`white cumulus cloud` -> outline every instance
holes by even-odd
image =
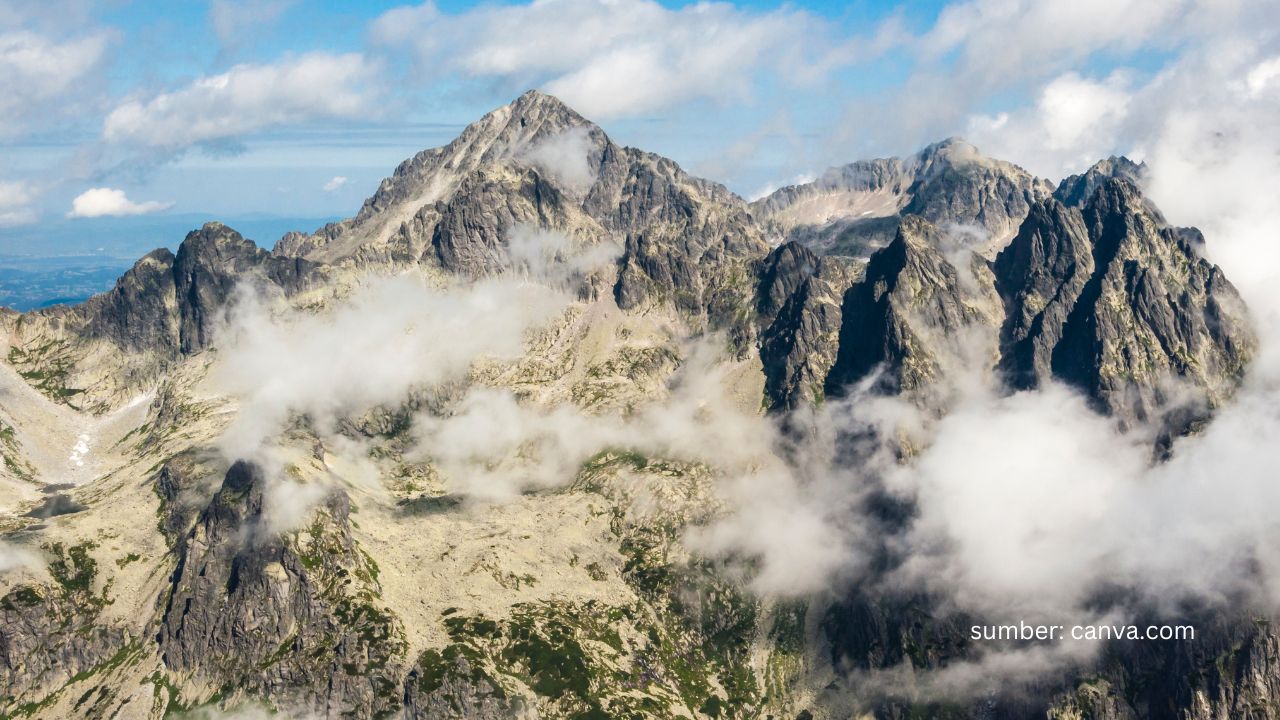
[[[103,187],[89,189],[75,198],[72,204],[72,209],[66,216],[72,218],[91,218],[96,217],[141,215],[160,211],[171,207],[173,203],[156,201],[135,202],[128,199],[124,191],[119,189]]]
[[[231,140],[262,128],[326,118],[358,118],[369,114],[377,93],[375,67],[358,53],[338,55],[316,51],[270,64],[240,64],[221,74],[198,78],[185,88],[146,99],[133,99],[118,106],[107,115],[102,128],[104,141],[178,152],[193,145]]]
[[[332,178],[323,185],[322,189],[327,192],[333,192],[341,188],[347,184],[348,180],[349,179],[344,176],[339,175]]]

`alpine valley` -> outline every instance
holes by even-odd
[[[951,138],[909,157],[854,162],[751,202],[656,155],[621,145],[555,98],[532,90],[467,127],[453,142],[406,159],[352,218],[262,248],[218,222],[191,231],[176,252],[154,250],[86,303],[0,315],[0,716],[18,718],[296,717],[543,718],[1267,718],[1280,709],[1280,634],[1248,598],[1152,598],[1120,577],[1073,590],[1062,602],[1081,617],[1194,624],[1195,640],[1096,643],[1085,648],[974,641],[970,627],[1011,621],[944,578],[946,563],[922,570],[920,502],[898,479],[915,471],[941,429],[975,398],[1066,397],[1159,468],[1231,403],[1259,346],[1246,308],[1198,230],[1171,226],[1142,190],[1145,167],[1117,156],[1055,184]]]

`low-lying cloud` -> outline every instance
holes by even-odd
[[[585,193],[595,181],[595,171],[590,164],[589,154],[592,149],[592,142],[587,129],[583,127],[574,127],[542,140],[524,150],[521,157],[549,175],[563,185],[580,193]]]
[[[45,563],[38,555],[31,551],[19,546],[0,540],[0,575],[20,569],[27,569],[35,571],[43,569]]]
[[[305,512],[321,495],[279,477],[284,458],[275,445],[280,434],[295,417],[304,417],[328,445],[358,458],[361,450],[339,434],[339,422],[374,409],[399,407],[413,391],[465,382],[474,363],[481,359],[501,361],[521,357],[527,332],[558,318],[574,299],[571,289],[588,270],[617,256],[617,248],[606,243],[578,248],[559,233],[516,227],[509,232],[504,272],[478,281],[432,285],[421,275],[370,278],[326,311],[307,313],[287,309],[280,302],[244,285],[218,336],[219,358],[211,376],[214,386],[238,399],[238,412],[217,443],[227,460],[248,459],[260,464],[277,483],[272,492],[288,501],[292,513]]]

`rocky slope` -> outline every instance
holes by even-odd
[[[1015,231],[1033,203],[1051,194],[1053,185],[1012,164],[984,157],[971,145],[957,137],[929,146],[915,156],[861,161],[829,170],[812,183],[784,187],[751,204],[754,213],[784,237],[804,243],[819,254],[865,256],[893,239],[900,218],[915,214],[945,229],[966,236],[973,245],[989,253],[999,248]]]
[[[692,177],[667,158],[614,144],[603,131],[554,98],[533,90],[471,125],[451,144],[421,153],[398,167],[352,219],[328,226],[311,236],[289,235],[278,243],[272,254],[329,263],[429,263],[451,272],[474,276],[498,270],[509,237],[523,227],[557,230],[583,244],[614,243],[621,246],[622,257],[611,289],[621,309],[669,302],[697,322],[731,330],[743,347],[754,333],[747,318],[751,296],[746,262],[768,250],[743,201],[720,185]]]
[[[1120,423],[1161,429],[1154,446],[1195,428],[1230,398],[1255,347],[1246,311],[1221,271],[1203,258],[1199,232],[1169,227],[1135,184],[1141,168],[1116,158],[1054,186],[952,139],[909,158],[854,163],[750,205],[717,184],[691,177],[670,160],[621,145],[554,98],[532,91],[469,126],[454,142],[406,160],[350,220],[283,238],[270,253],[216,222],[189,234],[175,254],[159,249],[140,260],[109,292],[74,307],[5,314],[0,381],[0,680],[0,716],[157,718],[255,705],[296,717],[658,718],[997,717],[1269,717],[1280,667],[1269,623],[1207,615],[1202,642],[1113,647],[1074,674],[1047,677],[1028,695],[937,703],[851,688],[861,672],[902,668],[923,674],[972,657],[964,614],[925,594],[885,590],[912,507],[897,501],[870,514],[882,546],[866,583],[794,598],[754,589],[755,559],[698,552],[693,538],[744,499],[733,482],[786,461],[767,429],[838,398],[895,397],[937,419],[973,376],[1009,392],[1063,380]],[[237,346],[222,328],[245,285],[279,318],[334,317],[362,285],[403,273],[445,293],[503,279],[549,284],[565,298],[551,318],[521,332],[521,353],[473,358],[464,374],[367,407],[296,409],[252,454],[229,456],[226,434],[254,406],[220,384]],[[500,419],[481,427],[468,473],[509,475],[515,490],[500,497],[470,497],[443,449],[424,454],[422,434],[472,420],[476,402],[509,397]],[[645,445],[633,441],[655,417],[669,431]],[[833,454],[850,465],[864,461],[852,442]],[[520,312],[497,304],[487,314]]]
[[[1008,312],[1001,329],[1001,365],[1015,388],[1033,387],[1052,375],[1083,388],[1102,410],[1126,423],[1174,424],[1167,429],[1177,435],[1228,397],[1240,379],[1254,344],[1240,298],[1222,272],[1202,257],[1203,238],[1196,229],[1168,228],[1131,183],[1119,178],[1102,181],[1079,211],[1051,199],[1038,203],[1014,240],[1000,254],[992,266]]]

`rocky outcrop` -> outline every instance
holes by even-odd
[[[604,132],[557,99],[535,90],[526,92],[510,104],[494,110],[465,128],[456,139],[441,147],[425,150],[400,164],[352,218],[328,225],[312,235],[291,233],[282,238],[272,251],[276,256],[303,257],[315,261],[338,262],[364,254],[368,257],[378,257],[368,246],[388,243],[406,222],[427,207],[456,198],[461,181],[478,170],[512,166],[535,167],[539,164],[530,158],[528,150],[573,131],[581,132],[580,142],[571,143],[568,151],[582,150],[587,169],[596,166],[608,142]]]
[[[87,337],[108,339],[130,353],[159,350],[168,354],[180,346],[179,313],[174,280],[174,256],[168,249],[160,248],[146,255],[120,277],[112,290],[89,299],[83,307],[83,313],[88,319],[86,330]]]
[[[1053,184],[1030,174],[1013,164],[984,157],[971,145],[955,137],[946,141],[930,146],[920,153],[915,183],[906,190],[911,199],[903,208],[903,214],[916,214],[940,226],[951,224],[980,228],[994,238],[1007,238],[1017,229],[1033,203],[1049,195]]]
[[[1054,191],[1053,197],[1065,205],[1073,207],[1083,207],[1105,181],[1113,178],[1126,180],[1136,187],[1141,187],[1146,173],[1146,163],[1137,164],[1122,156],[1113,156],[1092,165],[1085,173],[1070,176],[1062,181]]]
[[[86,337],[110,340],[126,352],[149,351],[172,357],[196,353],[210,346],[213,330],[231,299],[236,283],[255,280],[273,285],[289,295],[301,288],[315,265],[306,260],[274,257],[232,229],[214,221],[186,235],[176,255],[160,248],[143,257],[117,281],[116,287],[74,309],[83,320]]]
[[[798,243],[788,241],[774,251],[764,260],[758,303],[759,313],[769,322],[761,336],[760,355],[765,377],[765,391],[770,409],[774,411],[792,410],[804,403],[819,403],[824,397],[823,383],[835,359],[844,293],[863,270],[857,262],[835,257],[818,257]]]
[[[505,720],[509,718],[536,717],[536,713],[526,706],[522,698],[510,695],[482,669],[478,654],[466,652],[461,645],[452,645],[443,652],[432,650],[425,652],[408,674],[405,684],[403,717],[407,720],[433,720],[441,718],[462,718],[480,720]]]
[[[973,146],[955,137],[928,147],[912,157],[861,161],[830,170],[813,183],[785,187],[752,204],[752,212],[786,237],[804,243],[818,253],[867,256],[893,239],[902,216],[918,215],[940,227],[956,226],[972,236],[976,247],[988,242],[997,247],[1013,233],[1034,203],[1050,195],[1053,185],[1012,164],[984,157]]]
[[[1178,718],[1188,720],[1266,719],[1275,717],[1275,709],[1280,699],[1280,641],[1265,618],[1233,614],[1225,616],[1216,612],[1202,615],[1192,624],[1196,629],[1196,638],[1185,640],[1115,642],[1100,657],[1097,675],[1079,682],[1051,702],[1046,715],[1054,720],[1089,718],[1093,720],[1127,720],[1139,718]]]
[[[328,226],[312,236],[288,235],[272,251],[276,257],[299,257],[341,263],[433,263],[450,272],[474,276],[502,268],[510,236],[520,228],[561,232],[579,245],[609,241],[623,248],[612,293],[620,307],[629,311],[669,303],[699,326],[727,330],[744,350],[754,335],[750,306],[753,290],[749,265],[769,250],[742,200],[718,184],[691,177],[669,159],[613,143],[604,132],[553,97],[533,90],[469,126],[453,143],[421,153],[400,166],[352,219]]]
[[[1197,230],[1166,227],[1135,187],[1123,179],[1104,180],[1081,211],[1050,200],[1039,205],[1014,241],[997,258],[993,267],[1007,313],[1001,332],[1001,365],[1014,387],[1033,387],[1054,376],[1083,389],[1100,409],[1126,424],[1174,422],[1176,433],[1231,395],[1256,344],[1240,298],[1221,270],[1201,257],[1204,240]]]
[[[1015,389],[1030,389],[1052,376],[1051,363],[1054,350],[1061,341],[1067,319],[1085,285],[1094,273],[1092,245],[1081,213],[1054,200],[1046,200],[1034,207],[1015,238],[998,256],[993,266],[998,290],[1005,302],[1005,317],[1001,330],[1001,368],[1008,383]]]
[[[431,246],[440,265],[451,272],[473,276],[496,272],[510,265],[504,246],[513,227],[522,226],[571,232],[567,198],[554,184],[534,170],[528,169],[514,176],[477,171],[462,180],[453,200],[439,203],[432,208],[436,221],[431,236]]]
[[[6,359],[32,386],[55,401],[83,410],[103,412],[159,382],[180,359],[206,350],[233,299],[236,286],[243,283],[273,294],[293,295],[317,280],[319,265],[303,259],[272,256],[235,231],[214,221],[187,235],[175,255],[164,248],[153,251],[134,264],[110,290],[75,306],[58,306],[18,315],[0,315],[0,322],[9,332],[9,351]]]
[[[234,289],[238,283],[258,277],[261,281],[268,281],[288,292],[294,291],[302,284],[312,264],[305,260],[274,257],[235,231],[220,223],[212,222],[186,236],[173,262],[174,284],[179,314],[179,351],[183,354],[191,354],[209,347],[220,313],[230,303]]]
[[[399,708],[404,638],[398,620],[378,602],[377,568],[358,548],[351,536],[348,499],[335,491],[315,513],[305,530],[282,533],[272,530],[264,502],[265,480],[255,466],[239,461],[228,470],[221,487],[174,550],[179,559],[156,633],[165,667],[194,686],[221,689],[226,700],[262,695],[282,706],[295,706],[328,716],[377,717]]]
[[[875,373],[874,390],[888,394],[902,393],[929,404],[928,395],[943,376],[946,362],[983,361],[984,357],[968,358],[971,331],[982,333],[992,321],[991,300],[985,291],[986,278],[963,278],[961,273],[982,272],[982,266],[972,263],[961,271],[941,253],[942,239],[939,229],[920,217],[906,216],[893,243],[872,255],[863,277],[844,294],[836,360],[825,380],[825,393],[830,396],[844,395],[849,386]]]
[[[44,584],[23,584],[13,588],[0,599],[0,716],[8,717],[23,705],[33,706],[74,680],[83,679],[118,664],[137,648],[123,627],[101,620],[102,609],[112,601],[99,575],[97,562],[93,556],[94,543],[86,543],[69,547],[54,543],[44,549],[53,557],[47,569],[51,582]]]
[[[757,293],[757,310],[764,322],[772,322],[790,298],[818,269],[821,258],[798,242],[786,242],[777,247],[764,258],[758,271],[759,279],[759,287]]]

